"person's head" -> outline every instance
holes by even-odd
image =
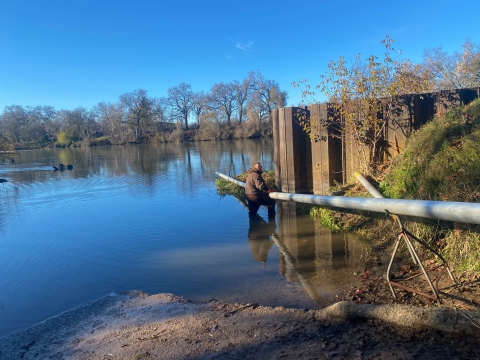
[[[253,166],[257,171],[262,172],[263,170],[263,168],[260,162],[257,162],[253,164]]]

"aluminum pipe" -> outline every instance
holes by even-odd
[[[480,224],[480,203],[449,202],[433,201],[374,198],[360,198],[336,196],[321,196],[285,193],[276,192],[270,194],[270,198],[287,201],[292,201],[317,205],[377,212],[383,212],[388,211],[393,214],[428,218],[467,223]]]
[[[359,182],[365,187],[374,198],[384,198],[382,194],[362,175],[358,172],[355,172],[354,175]]]
[[[215,172],[216,175],[227,180],[236,184],[240,186],[245,187],[245,182],[243,182],[228,176],[218,172]]]
[[[388,211],[393,214],[444,220],[451,221],[475,224],[480,224],[480,203],[452,202],[434,201],[414,200],[375,198],[365,198],[334,196],[322,196],[314,195],[274,192],[269,195],[274,199],[286,201],[292,201],[316,205],[376,212],[384,212]],[[216,173],[219,176],[228,180],[236,183],[241,186],[245,186],[245,183],[222,174]]]

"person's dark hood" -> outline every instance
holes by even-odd
[[[255,172],[259,174],[262,174],[263,172],[263,170],[260,170],[256,169],[253,165],[249,170],[248,172]]]

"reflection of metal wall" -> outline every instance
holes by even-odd
[[[333,266],[333,259],[332,238],[332,233],[327,229],[319,225],[315,225],[315,243],[317,259],[316,263],[317,265],[317,271],[321,272],[323,268]]]
[[[277,203],[277,213],[278,225],[277,227],[279,236],[295,259],[297,251],[296,240],[291,239],[292,230],[290,227],[290,219],[296,217],[295,210],[295,203],[282,201]],[[285,265],[285,261],[283,257],[282,253],[279,254],[282,260],[280,263],[284,269],[280,269],[280,274],[283,270],[283,274],[288,281],[297,282],[296,276],[292,273],[293,269]]]
[[[362,268],[365,263],[377,258],[377,254],[373,250],[364,240],[363,243],[357,234],[346,233],[348,234],[343,234],[344,240],[346,244],[348,252],[346,259],[347,265],[352,266],[357,266],[362,265]]]
[[[315,231],[314,220],[306,216],[297,216],[296,208],[296,204],[291,202],[280,202],[277,204],[278,210],[278,230],[279,236],[296,262],[296,271],[300,272],[302,276],[308,279],[315,275],[316,271],[315,260],[315,244],[314,239]],[[291,279],[287,277],[288,280],[292,281]]]
[[[288,266],[280,253],[280,273],[290,281],[297,282],[299,277],[309,281],[316,286],[328,290],[338,289],[338,284],[348,282],[355,268],[359,267],[363,268],[363,264],[368,261],[371,254],[370,248],[359,241],[358,236],[354,234],[332,233],[307,215],[299,215],[295,210],[297,205],[292,202],[279,202],[277,215],[279,240],[285,247],[292,260],[294,269]],[[351,273],[345,270],[351,268]]]

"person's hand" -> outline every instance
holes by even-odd
[[[268,193],[277,192],[277,190],[275,189],[268,189]]]

